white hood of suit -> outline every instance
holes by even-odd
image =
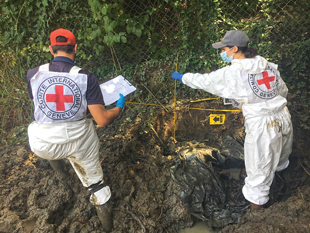
[[[258,55],[253,58],[241,59],[235,59],[231,62],[233,66],[235,64],[240,64],[246,73],[253,74],[259,74],[266,70],[268,63],[268,61],[264,58]]]

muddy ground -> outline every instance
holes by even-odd
[[[181,188],[172,180],[171,169],[179,160],[179,152],[187,148],[193,148],[206,149],[211,147],[222,151],[225,139],[227,135],[241,142],[244,137],[243,118],[241,112],[212,112],[182,108],[176,111],[176,128],[174,141],[174,111],[157,108],[152,112],[150,107],[144,107],[144,111],[138,112],[128,104],[120,117],[107,127],[97,129],[101,144],[100,157],[106,183],[110,185],[112,192],[114,223],[114,232],[177,232],[181,229],[191,227],[198,219],[189,213],[181,199]],[[100,222],[96,215],[95,209],[89,202],[90,193],[81,184],[67,160],[67,168],[71,175],[69,181],[65,182],[59,180],[47,161],[37,157],[31,152],[27,143],[20,143],[15,145],[2,147],[0,151],[0,200],[0,232],[49,232],[74,232],[91,233],[102,232]],[[299,127],[298,115],[295,111],[291,111],[294,125],[294,148],[289,168],[285,170],[283,176],[286,184],[284,192],[273,191],[276,197],[268,208],[254,212],[245,210],[239,223],[230,224],[223,228],[213,230],[224,232],[310,232],[310,179],[309,132]],[[232,109],[232,106],[224,106],[222,100],[194,103],[182,103],[183,107],[199,108]],[[210,113],[218,113],[225,114],[226,118],[225,123],[221,125],[210,125],[209,118]],[[219,175],[225,180],[233,184],[235,178]],[[243,183],[244,175],[240,174],[239,185]]]

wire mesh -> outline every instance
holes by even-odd
[[[255,35],[255,28],[249,28],[247,22],[252,22],[256,20],[265,21],[258,26],[262,29],[257,28],[257,35],[253,39],[253,43],[267,43],[271,41],[274,46],[280,47],[291,43],[295,43],[309,39],[310,22],[309,20],[310,4],[308,0],[290,0],[286,1],[280,0],[256,0],[252,1],[244,0],[233,0],[227,1],[219,0],[217,7],[212,6],[215,10],[220,12],[217,22],[208,22],[207,17],[195,13],[191,16],[197,15],[197,20],[192,20],[187,29],[189,33],[187,36],[189,40],[197,40],[196,48],[192,48],[194,52],[199,52],[199,47],[206,48],[205,44],[207,40],[211,40],[210,44],[222,37],[227,30],[238,29],[247,31],[251,31],[251,35]],[[144,25],[146,33],[142,34],[140,38],[132,34],[127,34],[127,43],[120,43],[114,44],[114,48],[121,64],[126,63],[137,64],[152,58],[159,59],[163,59],[171,52],[180,50],[184,44],[183,39],[184,23],[183,14],[180,9],[186,10],[191,7],[190,11],[199,12],[209,1],[180,1],[177,7],[168,1],[153,1],[147,0],[135,1],[123,1],[122,6],[125,13],[137,16],[143,12],[150,12],[150,19],[148,23]],[[103,52],[108,60],[112,58],[110,48],[106,47]],[[217,32],[217,38],[209,38],[210,31],[215,29]],[[100,59],[99,56],[94,56],[93,60]],[[210,28],[211,24],[215,27]]]
[[[219,55],[211,44],[221,39],[227,30],[239,29],[244,31],[250,36],[250,44],[257,48],[259,53],[277,63],[277,59],[282,59],[282,55],[275,57],[275,53],[281,54],[282,49],[293,45],[297,45],[309,39],[310,22],[309,18],[310,4],[308,0],[251,0],[232,0],[226,1],[222,0],[214,1],[205,0],[185,1],[172,1],[128,0],[122,2],[122,11],[127,13],[135,20],[135,24],[139,24],[138,19],[146,13],[150,16],[149,20],[144,26],[144,33],[139,37],[134,34],[127,33],[127,43],[115,43],[112,50],[106,45],[101,56],[93,55],[92,62],[97,68],[102,64],[119,64],[117,70],[125,64],[137,65],[152,59],[165,61],[171,54],[175,55],[169,63],[172,69],[176,53],[181,50],[198,57],[197,61],[188,61],[193,63],[197,62],[197,71],[209,71],[218,67]],[[183,97],[193,97],[188,89],[186,91],[178,89],[178,92],[183,91]],[[214,64],[207,64],[205,58],[213,57]],[[166,87],[172,89],[173,87],[165,82]],[[149,89],[157,94],[158,89]],[[87,54],[95,54],[90,49]]]

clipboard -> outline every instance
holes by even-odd
[[[106,106],[110,105],[115,102],[120,98],[119,94],[124,94],[122,95],[126,96],[135,91],[136,91],[136,89],[126,78],[121,75],[118,76],[104,83],[100,84],[100,88],[103,95],[104,102]]]

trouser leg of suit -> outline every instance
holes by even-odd
[[[290,117],[288,118],[286,110],[282,109],[280,112],[273,115],[259,117],[246,122],[246,135],[244,147],[245,151],[245,163],[247,175],[244,186],[242,190],[245,197],[250,202],[258,205],[262,205],[268,202],[269,198],[269,189],[274,177],[275,172],[280,165],[279,169],[284,169],[289,165],[288,157],[291,152],[292,133]],[[286,140],[283,135],[289,135]]]
[[[32,123],[28,128],[29,141],[32,151],[42,158],[50,160],[69,159],[76,173],[83,184],[84,188],[103,181],[103,174],[99,159],[99,141],[92,121],[89,119],[83,121],[64,124],[54,124],[50,126],[52,131],[53,127],[57,126],[59,131],[64,130],[60,127],[64,127],[69,137],[64,139],[65,143],[53,143],[46,141],[48,139],[43,140],[37,137],[38,131],[43,127],[36,123]],[[91,195],[91,203],[95,205],[100,205],[105,203],[110,199],[111,195],[109,187],[105,186]],[[78,132],[78,137],[75,137],[74,133],[78,127],[83,127],[83,133]],[[44,125],[47,134],[49,131],[48,126],[45,125]],[[74,138],[74,141],[69,139]]]
[[[286,106],[283,111],[284,111],[285,114],[282,115],[282,119],[281,119],[284,123],[282,127],[282,143],[283,145],[281,154],[280,159],[278,165],[276,169],[277,172],[281,171],[288,167],[289,161],[288,159],[291,153],[292,153],[293,137],[293,126],[291,120],[291,116]]]
[[[69,175],[69,173],[66,169],[65,165],[65,161],[63,160],[48,160],[51,166],[57,174],[62,180],[64,180],[68,179]]]
[[[101,187],[94,192],[93,191],[89,201],[94,205],[101,205],[105,203],[109,200],[111,196],[111,192],[108,186],[103,185],[103,174],[99,159],[99,140],[94,127],[92,123],[89,131],[86,133],[90,136],[83,137],[79,142],[83,146],[78,150],[71,154],[68,158],[73,167],[81,181],[85,187],[89,187],[95,184]],[[90,187],[90,191],[92,191]]]

